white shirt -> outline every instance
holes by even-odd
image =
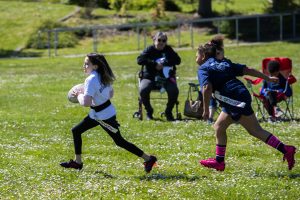
[[[98,73],[99,72],[93,71],[92,71],[90,75],[86,78],[85,83],[84,95],[87,95],[92,97],[92,106],[96,106],[100,105],[104,103],[111,98],[110,95],[111,89],[112,91],[112,87],[111,85],[107,86],[104,86],[101,82],[101,78]],[[96,112],[95,110],[91,109],[89,113],[89,117],[96,120],[104,120],[112,117],[117,114],[115,108],[112,104],[100,112]]]

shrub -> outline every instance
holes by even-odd
[[[148,9],[148,10],[155,7],[157,2],[156,0],[132,0],[130,6],[131,9],[137,10]]]
[[[166,0],[165,5],[165,10],[168,11],[176,11],[180,12],[182,10],[180,8],[174,1],[170,0]]]
[[[259,25],[259,29],[260,41],[269,41],[276,40],[280,39],[280,23],[278,17],[265,17],[260,19]],[[239,22],[239,39],[246,41],[257,41],[257,32],[256,28],[257,24],[256,18],[252,19],[240,19]],[[223,21],[219,24],[220,32],[227,35],[227,37],[233,39],[236,37],[235,28],[236,24],[235,20],[230,20],[228,21]],[[283,18],[283,28],[282,32],[283,36],[283,39],[285,39],[293,37],[293,29],[292,18],[291,16],[287,16]]]
[[[28,48],[43,49],[48,48],[48,35],[46,31],[47,30],[51,30],[55,28],[61,28],[66,27],[59,23],[47,20],[38,27],[35,32],[31,35],[26,44],[26,48]],[[78,39],[73,32],[60,32],[58,36],[58,44],[57,48],[73,47],[78,43]],[[54,48],[54,35],[55,34],[51,33],[50,42],[50,47]]]

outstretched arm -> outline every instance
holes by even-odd
[[[243,72],[244,75],[248,75],[256,77],[261,78],[269,82],[277,82],[279,81],[277,77],[268,76],[255,69],[247,67],[244,67]]]
[[[181,63],[181,59],[177,53],[170,47],[169,47],[167,51],[168,52],[167,65],[172,66],[179,65]]]
[[[203,93],[203,114],[202,116],[204,120],[207,120],[209,117],[209,102],[212,95],[212,87],[211,83],[207,83],[209,84],[203,86],[202,95]]]

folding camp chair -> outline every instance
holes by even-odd
[[[286,82],[284,91],[281,93],[277,93],[276,99],[279,106],[283,109],[282,114],[281,116],[276,119],[277,120],[292,120],[294,119],[293,96],[294,95],[288,96],[286,96],[285,93],[289,85],[292,89],[292,84],[296,82],[296,78],[292,75],[292,63],[291,59],[284,57],[271,57],[263,59],[262,64],[262,72],[267,75],[269,75],[267,68],[267,65],[269,61],[274,60],[278,61],[280,63],[280,67],[279,72],[286,78]],[[268,119],[268,113],[266,109],[266,97],[261,94],[254,91],[253,86],[253,85],[257,85],[261,83],[263,79],[260,78],[253,80],[249,78],[245,78],[247,82],[247,85],[250,89],[252,93],[253,99],[255,99],[256,107],[256,117],[260,120],[267,121]]]
[[[162,86],[164,80],[158,77],[157,77],[156,81],[155,79],[156,85],[150,95],[150,101],[153,100],[162,101],[160,100],[166,101],[169,99],[165,95],[166,92]],[[144,116],[143,118],[143,105],[141,97],[139,95],[138,100],[138,111],[134,112],[133,117],[134,118],[138,118],[139,120],[143,120]],[[137,72],[138,84],[138,88],[140,87],[140,83],[143,77],[144,67],[145,66],[141,66],[141,70]],[[176,112],[175,116],[175,120],[181,120],[182,118],[181,114],[178,109],[179,101],[177,101],[175,105],[175,112]],[[164,112],[160,112],[160,117],[164,117],[165,115],[165,113]],[[155,93],[157,94],[152,94]]]

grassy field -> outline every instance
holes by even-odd
[[[35,34],[36,29],[39,25],[45,21],[50,19],[54,19],[58,20],[71,12],[75,10],[75,6],[71,6],[59,4],[38,3],[34,2],[28,3],[17,1],[0,1],[0,15],[1,19],[0,24],[1,27],[0,32],[1,36],[0,41],[0,51],[12,51],[25,45],[28,39],[31,34]]]
[[[87,114],[88,109],[68,102],[66,98],[67,91],[74,85],[83,81],[85,77],[81,68],[84,58],[70,58],[0,59],[0,166],[0,199],[168,199],[299,199],[300,169],[298,162],[292,171],[287,171],[287,164],[281,161],[283,155],[249,135],[238,125],[234,125],[229,128],[228,148],[226,160],[226,169],[223,173],[200,167],[197,160],[214,156],[215,141],[212,127],[202,121],[186,120],[170,123],[163,119],[158,121],[139,121],[131,117],[137,109],[136,73],[140,67],[136,65],[137,54],[129,55],[106,56],[118,78],[114,85],[115,95],[112,101],[116,106],[123,136],[146,151],[159,157],[158,166],[149,174],[144,174],[142,160],[117,147],[104,131],[98,127],[83,134],[83,153],[84,169],[80,171],[63,169],[59,166],[60,162],[73,158],[73,143],[70,129]],[[297,53],[300,44],[295,43],[277,42],[254,46],[226,47],[226,55],[235,62],[245,63],[259,69],[262,58],[270,56],[286,56],[292,58],[294,65],[294,74],[300,79],[300,59]],[[180,109],[182,113],[189,81],[196,81],[195,51],[179,51],[183,63],[178,68],[180,95]],[[299,148],[300,136],[299,122],[284,122],[274,124],[262,123],[263,127],[273,132],[284,142],[295,145]],[[295,107],[298,119],[300,105],[299,98],[300,88],[297,82],[294,87],[295,95]],[[155,102],[155,116],[159,118],[159,112],[163,111],[165,102]],[[299,162],[299,153],[295,160]]]

